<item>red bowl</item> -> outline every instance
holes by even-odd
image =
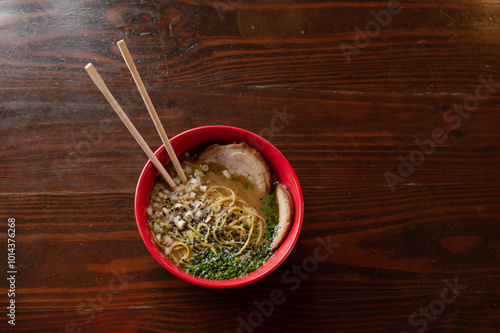
[[[148,205],[150,192],[159,173],[150,160],[147,162],[138,180],[135,197],[135,213],[137,225],[141,236],[148,250],[159,263],[170,272],[179,278],[197,285],[213,288],[231,288],[246,285],[256,281],[266,276],[279,266],[291,252],[298,239],[302,224],[304,207],[302,191],[297,177],[291,165],[279,150],[263,138],[251,132],[238,128],[226,126],[206,126],[192,129],[177,135],[170,140],[172,146],[176,153],[180,154],[201,145],[216,143],[226,144],[236,142],[245,142],[258,150],[268,164],[275,178],[287,186],[293,198],[295,207],[294,220],[288,234],[280,246],[269,260],[256,270],[244,276],[226,280],[213,280],[196,277],[184,271],[170,260],[159,248],[154,240],[149,228],[146,210]],[[164,165],[171,161],[163,145],[154,153]]]

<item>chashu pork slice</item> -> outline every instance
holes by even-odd
[[[234,144],[223,145],[215,144],[207,148],[199,157],[196,161],[208,163],[211,162],[220,164],[225,166],[230,170],[248,179],[260,191],[264,193],[269,193],[272,179],[270,170],[266,162],[257,150],[245,144]]]
[[[281,183],[277,183],[275,186],[275,195],[278,202],[279,208],[279,221],[276,232],[275,236],[271,244],[271,248],[274,250],[279,246],[287,234],[289,230],[293,220],[294,216],[294,205],[293,200],[291,194],[288,189],[285,185]]]

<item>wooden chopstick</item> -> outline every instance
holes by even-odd
[[[130,120],[111,93],[101,77],[93,65],[90,63],[85,66],[85,69],[95,84],[103,94],[133,136],[166,181],[172,189],[176,189],[178,187],[165,169],[162,164],[157,158]]]
[[[185,174],[180,164],[176,154],[170,143],[169,139],[154,107],[136,67],[132,57],[124,40],[120,40],[117,44],[126,63],[130,71],[138,89],[148,110],[158,132],[174,166],[182,182],[186,185],[187,179]]]

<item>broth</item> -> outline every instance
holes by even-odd
[[[196,163],[192,152],[182,155],[182,165],[189,182],[183,186],[175,175],[174,180],[180,186],[173,192],[159,176],[152,190],[148,209],[149,222],[153,237],[164,254],[184,270],[193,275],[210,279],[230,279],[247,274],[259,267],[275,253],[270,247],[278,222],[278,206],[273,194],[264,194],[256,190],[256,184],[251,183],[247,178],[233,174],[223,165],[215,163],[202,164]],[[169,173],[174,174],[173,168],[168,166]]]

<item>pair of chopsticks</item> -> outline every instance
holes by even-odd
[[[143,138],[132,123],[111,93],[101,77],[93,65],[90,63],[85,66],[85,69],[95,84],[103,94],[133,136],[146,154],[172,189],[176,189],[177,185],[154,154]],[[120,40],[117,44],[144,101],[157,130],[179,177],[184,184],[187,184],[187,179],[165,131],[137,70],[131,55],[126,45],[124,40]]]

